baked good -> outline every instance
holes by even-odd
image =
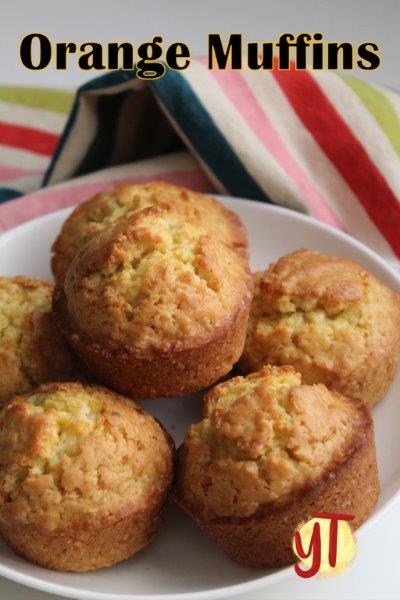
[[[359,398],[371,406],[383,396],[394,378],[400,350],[400,300],[398,295],[353,261],[302,249],[282,257],[265,271],[254,275],[255,290],[249,321],[246,343],[239,367],[243,373],[257,371],[263,364],[292,365],[302,374],[304,384],[320,382],[349,396]]]
[[[301,385],[301,375],[291,367],[266,367],[246,377],[236,377],[213,388],[205,397],[204,419],[190,427],[180,450],[175,497],[177,502],[219,546],[232,559],[246,566],[283,566],[296,560],[292,547],[293,535],[299,525],[309,519],[314,512],[344,513],[354,515],[353,527],[358,527],[367,519],[377,501],[379,490],[372,419],[365,404],[330,391],[323,384]]]
[[[95,235],[117,219],[131,211],[138,211],[149,206],[155,205],[164,210],[170,210],[177,212],[199,224],[209,232],[238,250],[242,255],[247,256],[247,236],[244,226],[237,215],[212,198],[197,192],[160,181],[148,183],[129,185],[121,185],[98,194],[76,207],[64,224],[53,246],[52,269],[56,279],[63,277],[73,258],[80,248]]]
[[[51,299],[54,285],[46,281],[25,277],[0,277],[0,405],[12,395],[27,391],[39,383],[74,377],[79,367],[73,354],[55,324],[51,311]]]
[[[252,280],[246,264],[235,251],[180,215],[153,206],[136,213],[131,213],[115,222],[85,245],[72,262],[64,281],[58,283],[54,294],[53,309],[58,325],[92,372],[109,385],[133,398],[183,395],[209,385],[229,371],[242,352],[251,300]]]
[[[50,383],[12,399],[0,413],[0,532],[13,549],[30,560],[44,567],[62,571],[86,571],[108,566],[131,556],[145,546],[159,525],[163,507],[172,480],[173,466],[173,445],[169,437],[156,420],[134,403],[104,388],[76,383]]]

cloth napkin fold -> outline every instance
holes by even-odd
[[[329,72],[287,70],[259,71],[209,70],[203,60],[197,60],[184,72],[168,70],[164,78],[146,83],[127,71],[110,72],[82,86],[76,93],[68,119],[65,114],[72,97],[66,93],[0,88],[0,202],[12,199],[42,186],[49,186],[102,169],[132,163],[122,169],[108,169],[103,181],[163,179],[206,191],[214,191],[280,205],[303,212],[358,238],[395,265],[400,257],[400,95],[395,91],[369,84],[346,75]],[[41,210],[46,213],[56,209],[51,203],[52,194],[47,194],[48,201]],[[84,193],[71,200],[71,204],[86,198]],[[9,226],[7,219],[0,218],[0,228]],[[27,218],[33,216],[24,202]]]

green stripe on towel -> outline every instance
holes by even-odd
[[[27,107],[50,111],[62,114],[67,114],[71,108],[75,93],[58,90],[22,87],[18,86],[13,87],[9,86],[0,86],[0,101],[27,106]]]
[[[361,101],[374,117],[398,154],[400,154],[400,122],[396,112],[389,99],[380,91],[376,88],[358,79],[341,75],[342,80],[355,92]]]

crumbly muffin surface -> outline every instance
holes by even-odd
[[[52,267],[56,278],[62,277],[65,273],[73,258],[80,248],[95,235],[119,218],[132,211],[136,212],[153,205],[157,206],[164,210],[171,210],[180,214],[202,226],[209,232],[238,250],[245,252],[247,244],[247,236],[244,227],[238,217],[215,200],[203,194],[159,181],[144,184],[124,185],[103,192],[90,199],[77,207],[63,225],[61,232],[54,244],[53,251]]]
[[[31,393],[14,398],[0,413],[0,519],[13,519],[20,523],[40,525],[50,530],[90,522],[95,523],[108,518],[120,518],[130,511],[146,509],[156,491],[165,489],[172,474],[172,450],[159,424],[135,404],[103,388],[72,383],[54,383],[41,386]]]
[[[0,277],[0,402],[4,401],[14,394],[30,390],[35,384],[55,379],[65,379],[71,375],[76,365],[75,359],[54,323],[51,313],[51,297],[54,286],[50,283],[42,280],[23,277],[10,278]]]
[[[252,284],[244,261],[238,259],[236,252],[181,216],[152,207],[120,219],[86,245],[73,261],[65,279],[64,288],[69,317],[78,330],[95,342],[104,342],[108,347],[125,348],[129,352],[137,352],[142,355],[149,351],[187,348],[217,334],[220,327],[225,327],[242,304],[250,302]]]
[[[205,417],[189,428],[184,441],[178,474],[178,494],[205,519],[220,517],[249,517],[264,504],[284,499],[287,495],[315,481],[343,456],[353,441],[357,431],[362,428],[361,418],[349,400],[320,384],[311,386],[301,384],[301,376],[291,367],[264,367],[257,373],[245,377],[237,377],[215,387],[205,396]]]
[[[344,385],[343,392],[357,396],[357,384],[361,385],[365,370],[371,369],[377,362],[397,353],[400,343],[400,299],[388,288],[364,270],[355,262],[306,250],[299,250],[283,257],[266,271],[254,274],[255,291],[249,321],[247,338],[241,364],[245,372],[255,371],[265,364],[292,365],[301,372],[305,383],[322,382],[328,385],[335,384],[335,380]]]

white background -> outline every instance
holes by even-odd
[[[14,84],[68,88],[73,88],[97,74],[79,71],[72,58],[67,72],[58,72],[52,67],[40,72],[31,72],[19,64],[18,53],[20,39],[27,33],[43,32],[55,41],[130,41],[136,45],[158,34],[163,36],[166,43],[179,40],[188,43],[193,55],[205,54],[208,33],[215,32],[225,34],[242,32],[246,41],[273,41],[283,32],[322,32],[326,41],[350,41],[356,44],[366,41],[375,41],[380,45],[381,68],[375,72],[357,74],[367,80],[400,88],[399,49],[400,0],[257,0],[247,0],[240,2],[235,0],[157,1],[70,0],[62,2],[56,0],[0,0],[0,84]],[[400,530],[400,506],[393,507],[375,528],[365,534],[359,542],[357,559],[351,569],[342,576],[324,580],[303,581],[294,576],[289,581],[246,596],[246,600],[271,599],[400,599],[400,565],[398,537]],[[0,579],[0,600],[50,600],[55,597]]]

